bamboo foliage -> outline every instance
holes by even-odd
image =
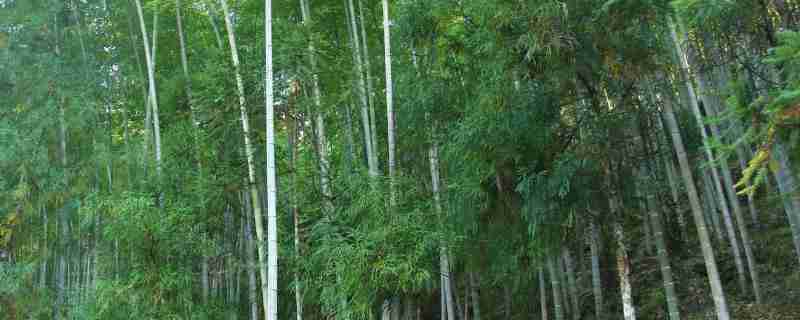
[[[580,2],[526,1],[323,1],[163,0],[106,1],[0,0],[0,217],[0,313],[14,319],[295,319],[474,320],[501,318],[582,319],[691,318],[714,315],[719,319],[748,318],[748,312],[781,313],[774,305],[792,303],[773,292],[785,292],[800,260],[777,257],[800,257],[800,220],[795,169],[800,39],[797,1],[672,1],[637,6],[625,1]],[[700,254],[705,272],[695,271]]]

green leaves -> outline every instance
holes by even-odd
[[[800,32],[790,31],[785,31],[778,34],[779,46],[771,50],[771,55],[764,61],[771,64],[788,64],[791,66],[796,68],[800,60]]]
[[[32,275],[35,269],[35,265],[31,264],[12,264],[5,261],[0,262],[0,300],[5,300],[9,297],[20,293],[19,291],[23,289],[25,283]],[[3,303],[0,303],[0,308],[4,308]]]

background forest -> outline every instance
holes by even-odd
[[[0,319],[270,319],[322,320],[723,319],[800,319],[800,194],[797,189],[800,151],[800,0],[0,0]]]

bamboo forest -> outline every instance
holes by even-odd
[[[800,319],[800,0],[0,0],[0,320],[69,319],[220,320],[599,320]]]

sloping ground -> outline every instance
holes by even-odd
[[[719,269],[728,301],[732,320],[761,320],[800,319],[800,265],[792,243],[791,232],[782,213],[769,215],[769,221],[759,230],[750,229],[753,240],[753,248],[758,265],[764,304],[756,306],[751,287],[742,293],[737,286],[735,265],[727,244],[714,243]],[[685,248],[671,248],[673,272],[678,280],[676,284],[681,306],[682,315],[688,320],[717,319],[715,315],[702,258],[697,250],[692,250],[691,244],[696,244],[696,239],[690,239]],[[635,278],[635,287],[646,288],[639,293],[639,313],[642,319],[667,319],[663,289],[657,263],[646,258],[636,262],[640,272]]]
[[[800,305],[793,304],[789,305],[779,305],[767,304],[759,306],[751,304],[736,304],[731,307],[731,315],[733,319],[740,320],[793,320],[800,319]],[[695,314],[690,316],[688,320],[697,320],[716,319],[716,317],[711,310],[702,314]]]
[[[735,272],[730,254],[721,255],[720,259],[721,269],[725,271],[725,278],[732,278],[727,281],[726,290],[730,290],[729,301],[732,319],[743,320],[761,320],[800,319],[800,267],[792,245],[791,232],[784,220],[774,216],[774,221],[760,230],[752,233],[754,237],[754,250],[761,280],[761,287],[764,305],[756,305],[750,292],[744,294],[737,292],[734,278]],[[706,299],[705,307],[702,312],[692,313],[688,319],[716,319],[711,299]],[[705,286],[697,291],[706,291]]]
[[[754,320],[758,319],[763,320],[783,320],[796,319],[800,318],[800,306],[796,305],[765,305],[761,306],[747,305],[738,305],[734,307],[734,314],[736,319],[745,320]]]
[[[15,307],[11,300],[4,298],[0,295],[0,320],[12,320],[16,319],[15,316],[17,312]]]

